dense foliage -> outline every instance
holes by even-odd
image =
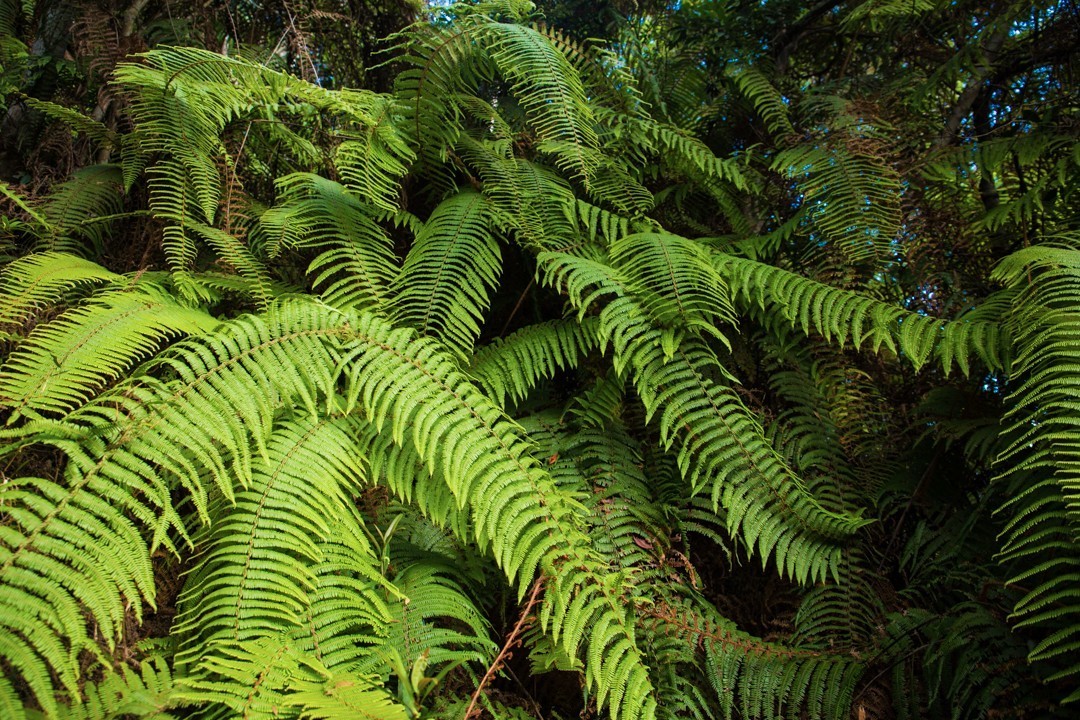
[[[372,1],[110,3],[0,0],[0,91],[7,99],[0,156],[0,342],[0,716],[7,718],[833,718],[1066,716],[1080,694],[1080,106],[1072,57],[1080,27],[1075,4],[828,0],[807,9],[794,2],[555,3],[502,0],[436,8]]]

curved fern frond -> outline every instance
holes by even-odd
[[[354,520],[348,506],[365,474],[355,454],[354,427],[342,419],[316,420],[302,416],[281,421],[268,441],[266,458],[256,458],[246,489],[236,495],[235,501],[215,509],[207,551],[185,585],[175,629],[185,639],[185,655],[200,654],[217,641],[241,642],[300,630],[309,618],[312,596],[318,583],[316,571],[323,558],[323,549],[344,519]],[[381,579],[371,547],[353,547],[357,561],[367,560],[367,591],[349,594],[354,619],[379,627],[389,620],[387,608],[372,587],[374,578]]]
[[[499,223],[506,228],[514,231],[522,245],[531,248],[555,249],[572,243],[575,237],[571,208],[576,200],[566,181],[548,169],[519,158],[507,157],[490,144],[477,141],[463,135],[456,149],[476,170],[484,181],[483,192],[499,211]]]
[[[581,78],[563,53],[549,39],[532,27],[505,23],[492,23],[488,27],[491,57],[501,73],[511,84],[519,102],[531,119],[541,141],[539,149],[551,151],[557,158],[557,165],[590,186],[596,166],[596,156],[588,151],[598,147],[598,141],[593,125],[595,121]]]
[[[348,408],[359,405],[377,430],[390,420],[389,434],[397,444],[411,444],[426,465],[441,474],[461,504],[469,504],[474,519],[474,537],[482,550],[488,550],[522,594],[540,569],[549,579],[540,624],[572,655],[582,646],[590,661],[585,679],[616,719],[631,711],[638,717],[651,718],[655,711],[651,684],[622,600],[624,577],[604,574],[576,520],[577,504],[558,491],[534,459],[518,429],[458,371],[450,355],[440,352],[431,341],[415,337],[410,330],[395,330],[370,315],[355,326],[357,345],[341,362],[348,379]]]
[[[342,90],[342,98],[353,108],[352,117],[363,117],[357,130],[343,130],[338,134],[342,139],[335,150],[334,163],[346,187],[374,206],[389,211],[398,210],[400,203],[400,181],[415,156],[402,134],[396,119],[398,110],[393,98],[360,91]]]
[[[464,358],[468,356],[479,333],[484,312],[490,303],[489,294],[497,282],[501,266],[501,253],[492,233],[490,212],[484,195],[470,191],[462,191],[443,202],[435,209],[416,239],[399,274],[390,289],[394,296],[395,320],[439,340]]]
[[[282,638],[265,638],[235,645],[221,645],[200,664],[198,674],[179,681],[176,699],[186,704],[211,704],[205,717],[218,719],[241,717],[257,720],[274,720],[281,718],[317,717],[331,719],[354,717],[375,718],[379,720],[405,720],[408,716],[404,707],[395,703],[374,678],[350,673],[332,673],[313,657]]]
[[[706,249],[693,241],[666,233],[639,233],[623,237],[611,245],[610,254],[613,265],[634,282],[633,290],[658,325],[665,327],[680,325],[690,328],[699,328],[719,337],[717,326],[734,321],[734,312],[729,300],[725,280],[715,270]]]
[[[809,218],[814,227],[852,263],[857,264],[872,262],[886,256],[901,224],[900,199],[902,188],[899,175],[877,154],[852,150],[841,144],[828,145],[822,142],[806,143],[779,153],[773,162],[772,168],[795,180],[809,210]]]
[[[58,302],[65,292],[77,287],[104,282],[117,282],[121,280],[120,276],[93,262],[69,254],[44,252],[29,255],[7,264],[0,275],[0,326],[6,330],[11,326],[22,325],[33,314],[47,305]]]
[[[143,720],[173,720],[179,716],[168,711],[176,709],[172,695],[174,688],[174,679],[166,657],[154,656],[141,661],[137,671],[125,665],[119,672],[108,673],[100,682],[88,684],[84,691],[85,698],[80,703],[59,707],[57,714],[48,716],[52,720],[120,720],[131,717],[137,717]],[[28,720],[47,720],[45,716],[32,709],[27,715]],[[6,716],[14,719],[21,717],[16,715]]]
[[[1035,585],[1018,601],[1014,611],[1020,625],[1047,627],[1051,632],[1031,651],[1030,659],[1065,663],[1055,678],[1080,675],[1080,663],[1074,654],[1080,634],[1076,576],[1080,563],[1080,437],[1077,431],[1077,394],[1080,389],[1080,369],[1075,362],[1080,345],[1075,308],[1080,306],[1080,252],[1073,237],[1058,245],[1035,246],[1018,251],[1003,260],[994,273],[995,278],[1022,287],[1009,322],[1018,349],[1013,368],[1015,387],[1009,395],[1005,434],[1009,443],[996,461],[1006,475],[1027,480],[1002,509],[1013,515],[1004,532],[1007,539],[1002,553],[1009,559],[1023,561],[1027,568],[1010,582]],[[1080,689],[1067,696],[1066,702],[1080,701]]]
[[[706,670],[725,718],[737,717],[774,719],[798,717],[802,710],[812,717],[841,719],[849,717],[852,698],[864,667],[847,657],[808,650],[801,650],[763,641],[739,630],[730,622],[720,617],[702,600],[674,598],[663,600],[643,611],[652,635],[670,635],[704,649]]]
[[[388,313],[392,284],[398,273],[392,243],[388,235],[373,219],[370,210],[356,199],[341,185],[313,174],[297,173],[279,179],[279,188],[283,196],[283,206],[301,228],[294,232],[305,239],[299,244],[323,250],[308,267],[314,287],[320,290],[327,303],[343,308],[376,308]]]
[[[522,402],[542,378],[553,378],[557,372],[576,367],[587,353],[596,347],[595,322],[554,321],[531,325],[516,332],[504,339],[498,338],[477,350],[467,372],[494,401],[505,407],[508,401]]]
[[[93,165],[76,171],[68,180],[51,189],[47,200],[41,207],[41,213],[48,222],[51,230],[48,236],[41,239],[40,250],[81,254],[85,251],[84,242],[88,238],[95,246],[99,245],[102,236],[121,209],[122,174],[118,165]]]
[[[883,347],[906,358],[917,368],[921,367],[935,355],[945,370],[949,371],[954,361],[966,375],[970,370],[970,357],[977,356],[989,369],[1005,369],[1008,365],[1008,336],[997,322],[979,319],[947,321],[911,312],[852,291],[835,288],[770,265],[719,253],[714,256],[717,269],[730,283],[736,299],[744,305],[754,305],[769,313],[777,313],[804,333],[814,332],[842,346],[849,341],[858,349],[868,342],[873,350],[878,351]]]
[[[72,108],[37,98],[26,96],[21,99],[26,105],[40,111],[52,120],[56,120],[64,123],[77,132],[105,146],[118,146],[121,141],[119,135],[104,124]]]
[[[369,655],[358,663],[356,669],[362,672],[376,672],[387,668],[385,657],[395,657],[407,668],[411,669],[420,661],[428,667],[437,668],[450,664],[476,663],[480,667],[491,661],[498,648],[489,637],[490,631],[482,614],[456,581],[437,568],[418,563],[399,568],[393,581],[398,596],[386,598],[388,609],[387,637]]]
[[[732,65],[726,73],[741,93],[749,99],[769,130],[780,139],[795,132],[790,119],[790,110],[784,98],[764,74],[756,68],[745,65]]]
[[[60,413],[70,410],[83,403],[105,383],[115,378],[137,360],[151,354],[162,342],[180,335],[198,334],[213,329],[220,322],[203,311],[178,304],[171,295],[143,283],[132,292],[108,292],[36,328],[0,368],[0,405],[11,407],[16,416],[28,410]]]
[[[78,695],[78,657],[82,652],[100,653],[88,629],[84,612],[90,613],[103,640],[111,645],[123,629],[126,611],[140,618],[145,598],[154,598],[154,578],[146,545],[138,526],[128,516],[128,512],[149,516],[155,512],[135,489],[96,483],[88,487],[74,487],[41,478],[16,478],[0,484],[0,507],[4,508],[5,526],[0,538],[0,655],[4,658],[7,672],[14,672],[49,716],[57,714],[57,696],[52,677],[71,695]]]

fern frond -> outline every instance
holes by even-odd
[[[180,335],[200,334],[217,326],[220,322],[203,311],[178,304],[171,295],[143,283],[132,292],[108,292],[36,328],[0,368],[0,405],[10,407],[17,416],[27,410],[63,413],[83,403],[105,383],[115,378],[137,360],[151,354],[162,342]]]
[[[489,637],[490,631],[482,614],[456,581],[438,568],[418,563],[400,568],[393,580],[398,597],[386,598],[389,610],[386,639],[369,656],[357,664],[359,672],[375,672],[386,668],[384,657],[396,655],[406,668],[413,668],[418,661],[426,663],[427,667],[438,668],[447,664],[475,663],[480,667],[491,661],[498,648]]]
[[[333,674],[313,657],[281,638],[265,638],[234,645],[220,645],[200,664],[198,674],[179,681],[176,698],[186,704],[208,704],[219,707],[207,715],[215,718],[242,717],[254,720],[273,720],[283,717],[309,717],[336,718],[357,717],[355,713],[382,720],[404,720],[407,716],[404,707],[394,703],[374,678],[353,674]],[[337,708],[346,711],[345,715],[336,715]]]
[[[119,135],[104,124],[72,108],[52,102],[27,96],[21,99],[26,105],[40,111],[50,119],[59,121],[64,123],[74,130],[102,145],[109,146],[117,146],[121,143]]]
[[[1076,573],[1080,563],[1080,458],[1076,418],[1080,371],[1075,360],[1080,349],[1080,331],[1077,327],[1075,308],[1080,305],[1080,254],[1074,237],[1058,244],[1025,248],[1005,258],[994,272],[996,278],[1024,288],[1016,297],[1010,324],[1018,350],[1013,367],[1014,387],[1007,399],[1010,406],[1005,415],[1007,445],[996,461],[1007,476],[1028,479],[1001,510],[1013,514],[1003,533],[1007,539],[1003,551],[1005,558],[1023,561],[1027,568],[1010,581],[1035,584],[1017,603],[1014,611],[1020,625],[1048,627],[1051,632],[1031,651],[1030,659],[1064,663],[1065,667],[1054,674],[1055,679],[1080,675],[1080,663],[1073,655],[1080,632],[1080,614],[1074,601],[1077,595]],[[1080,690],[1065,697],[1065,703],[1080,700]]]
[[[763,562],[774,556],[780,570],[802,582],[834,572],[840,550],[834,540],[849,535],[867,523],[856,516],[825,511],[764,438],[761,425],[723,380],[728,375],[705,344],[685,337],[677,346],[651,323],[645,310],[630,296],[625,281],[613,270],[597,262],[558,253],[546,253],[539,256],[546,282],[563,290],[581,314],[600,298],[615,296],[601,309],[599,335],[602,350],[611,342],[616,372],[629,372],[650,419],[659,411],[659,430],[665,447],[679,443],[678,464],[693,493],[711,483],[713,505],[724,507],[729,531],[741,537],[749,550],[760,552]]]
[[[848,717],[855,688],[863,672],[863,666],[843,656],[814,651],[795,649],[763,641],[737,629],[733,624],[719,616],[705,601],[693,598],[685,599],[677,597],[663,600],[643,611],[651,633],[658,636],[668,635],[704,649],[706,670],[725,718],[739,717],[773,719],[797,717],[804,711],[811,717],[843,719]]]
[[[87,248],[83,247],[83,238],[89,239],[95,246],[99,245],[101,237],[121,208],[122,177],[120,168],[115,165],[93,165],[77,171],[67,180],[52,189],[47,200],[40,208],[52,231],[39,243],[42,250],[83,254]]]
[[[853,264],[872,262],[887,256],[900,225],[900,199],[902,188],[899,176],[880,155],[850,149],[842,144],[828,144],[821,142],[804,144],[779,153],[773,162],[772,168],[795,180],[809,210],[809,218],[815,228]]]
[[[267,457],[254,460],[251,478],[241,483],[247,488],[236,495],[235,502],[216,508],[207,549],[185,586],[174,631],[184,639],[185,650],[181,657],[199,653],[219,641],[241,642],[299,630],[309,617],[311,598],[318,583],[316,569],[323,560],[323,549],[344,519],[353,520],[348,507],[365,473],[357,460],[351,434],[356,429],[341,419],[317,420],[302,416],[281,421],[267,442]],[[370,585],[379,574],[374,553],[365,545],[351,549],[357,553],[356,562],[367,561],[367,591],[348,595],[355,619],[379,627],[390,619],[386,607]]]
[[[622,601],[624,579],[618,575],[604,575],[575,519],[577,505],[557,490],[535,460],[517,428],[456,369],[456,363],[434,344],[403,329],[395,330],[370,315],[355,325],[357,345],[341,362],[348,378],[349,409],[358,404],[378,430],[389,420],[389,434],[399,446],[408,443],[428,467],[439,472],[461,504],[468,504],[473,514],[475,539],[481,549],[489,552],[522,594],[540,569],[549,579],[540,624],[573,655],[580,646],[590,659],[585,679],[617,719],[632,711],[638,717],[651,718],[655,711],[651,684]]]
[[[658,325],[665,328],[680,325],[690,328],[698,328],[718,335],[717,326],[734,321],[734,311],[730,304],[726,284],[722,276],[716,272],[705,248],[692,241],[668,233],[638,233],[621,238],[611,246],[610,254],[613,264],[634,282],[633,290]]]
[[[390,289],[398,271],[391,241],[385,231],[373,220],[371,211],[337,183],[312,174],[298,173],[279,179],[279,189],[283,196],[282,205],[300,227],[295,233],[305,239],[299,244],[323,250],[308,267],[314,287],[320,289],[325,300],[333,305],[344,308],[376,308],[389,313]]]
[[[970,368],[970,358],[977,357],[990,369],[1004,369],[1008,362],[1008,336],[997,322],[963,318],[950,322],[908,311],[855,292],[832,287],[773,266],[724,254],[716,254],[714,258],[718,271],[730,282],[735,298],[742,304],[756,306],[768,313],[777,312],[789,323],[807,333],[813,331],[843,347],[849,341],[858,349],[867,343],[877,352],[883,347],[904,357],[919,369],[934,355],[948,372],[954,361],[966,375]]]
[[[563,53],[549,39],[532,27],[503,23],[492,23],[485,29],[490,33],[489,48],[492,58],[502,75],[511,83],[518,101],[532,120],[532,125],[541,141],[539,149],[551,152],[557,157],[556,164],[576,178],[582,179],[587,187],[595,180],[596,155],[587,151],[598,148],[598,140],[593,128],[594,118],[581,78]]]
[[[82,652],[100,653],[87,628],[86,614],[93,618],[102,639],[111,646],[123,630],[126,611],[140,618],[145,598],[154,598],[154,580],[149,554],[139,528],[126,514],[132,512],[146,517],[154,512],[135,490],[98,483],[71,486],[40,478],[16,478],[0,484],[0,506],[4,507],[5,526],[0,542],[0,655],[5,660],[5,673],[21,681],[49,716],[57,714],[57,689],[62,688],[75,697],[78,693],[78,658]]]
[[[571,244],[575,237],[572,209],[575,202],[574,196],[566,181],[548,169],[522,159],[504,156],[491,144],[477,141],[464,135],[457,146],[457,152],[475,168],[484,182],[483,192],[499,211],[499,223],[516,233],[521,244],[529,248],[555,249]]]
[[[120,276],[91,261],[70,254],[45,252],[29,255],[7,264],[0,275],[0,287],[3,293],[0,297],[0,327],[21,325],[33,314],[47,305],[58,302],[64,293],[76,287],[105,282],[117,282],[121,280]]]
[[[790,110],[784,98],[762,71],[748,65],[732,65],[727,74],[741,93],[749,99],[769,130],[780,139],[795,132],[790,119]]]
[[[339,132],[340,141],[334,155],[334,163],[346,187],[374,206],[393,212],[399,208],[400,182],[415,156],[402,134],[396,119],[399,109],[392,98],[368,92],[344,90],[341,97],[354,108],[351,116],[361,118],[356,130],[350,129]]]
[[[583,322],[555,321],[531,325],[516,332],[504,339],[498,338],[477,350],[467,371],[477,384],[499,405],[505,407],[508,402],[522,402],[542,378],[553,378],[557,372],[576,367],[587,353],[596,347],[595,323],[588,320]]]
[[[144,720],[174,720],[177,716],[168,711],[175,709],[173,697],[174,679],[166,657],[154,656],[141,661],[137,671],[125,665],[120,671],[107,674],[100,682],[87,685],[82,702],[66,706],[59,706],[58,714],[47,716],[52,720],[119,720],[130,717],[137,717]],[[46,716],[31,710],[27,717],[31,720],[46,720]]]
[[[497,281],[501,266],[501,252],[492,233],[492,220],[487,201],[481,193],[462,191],[443,202],[435,209],[419,234],[390,290],[394,297],[395,321],[416,328],[420,334],[436,338],[464,358],[468,356],[479,334],[484,312],[490,304],[489,296]]]
[[[273,295],[273,285],[267,266],[257,258],[245,242],[229,232],[197,222],[192,222],[189,226],[193,233],[205,240],[217,253],[222,260],[234,269],[248,282],[246,288],[255,299],[258,307],[263,308],[269,303]],[[193,277],[190,282],[196,283]]]

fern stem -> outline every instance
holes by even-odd
[[[512,656],[513,648],[520,644],[522,632],[530,622],[532,611],[540,596],[540,592],[544,585],[544,576],[542,575],[535,580],[527,602],[507,639],[496,658],[487,670],[471,697],[470,701],[462,720],[469,720],[480,709],[476,707],[485,686],[500,668],[502,664]]]

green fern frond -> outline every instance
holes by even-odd
[[[849,716],[852,697],[863,672],[863,666],[847,657],[809,650],[801,650],[763,641],[737,629],[734,624],[720,617],[705,601],[691,595],[687,598],[665,598],[642,611],[650,633],[657,636],[668,636],[704,649],[705,669],[725,718],[738,717],[772,719],[799,717],[802,711],[812,717],[843,719]]]
[[[51,232],[40,243],[40,250],[66,252],[83,255],[87,249],[84,245],[84,239],[89,239],[94,246],[99,246],[102,235],[116,218],[122,206],[122,176],[120,167],[115,165],[93,165],[77,171],[66,181],[52,188],[47,200],[41,207],[41,213],[48,222]]]
[[[222,503],[215,509],[207,549],[185,585],[174,631],[183,637],[185,648],[181,656],[198,655],[218,641],[241,642],[298,630],[309,617],[311,598],[318,584],[316,569],[323,560],[323,549],[344,519],[353,520],[348,507],[365,473],[357,460],[350,434],[356,430],[346,420],[315,420],[302,416],[280,422],[267,443],[267,457],[254,460],[251,478],[242,482],[247,488],[237,494],[233,503]],[[379,627],[389,619],[387,608],[371,586],[379,574],[375,555],[366,545],[350,549],[357,553],[356,562],[367,561],[367,590],[349,595],[355,621]]]
[[[553,378],[557,372],[576,367],[587,353],[596,347],[595,322],[587,320],[583,322],[555,321],[531,325],[516,332],[504,339],[498,338],[477,350],[472,359],[468,373],[496,403],[504,407],[510,402],[522,402],[543,378]]]
[[[137,360],[150,354],[165,341],[180,335],[198,334],[213,329],[220,322],[203,311],[178,304],[171,295],[145,283],[130,292],[107,292],[45,324],[37,326],[0,368],[0,404],[9,407],[17,415],[27,411],[65,412],[83,403],[107,382],[116,378]]]
[[[572,208],[575,202],[574,196],[566,181],[548,169],[522,159],[509,157],[499,151],[495,144],[478,141],[463,135],[456,150],[478,172],[484,183],[483,192],[499,211],[499,223],[515,233],[522,245],[528,248],[556,249],[571,244],[575,238]]]
[[[778,153],[771,168],[795,180],[803,197],[802,202],[809,207],[809,220],[824,238],[854,264],[873,262],[886,256],[900,225],[900,199],[902,188],[899,175],[878,155],[856,149],[852,149],[841,143],[829,144],[821,142],[804,144]]]
[[[104,124],[72,108],[52,102],[32,97],[26,96],[21,99],[26,105],[40,111],[50,119],[62,122],[77,132],[92,139],[103,146],[118,146],[121,141],[119,135]]]
[[[3,293],[0,297],[0,326],[7,330],[12,326],[22,325],[34,314],[50,304],[57,303],[66,292],[78,287],[105,282],[119,282],[123,278],[93,262],[69,254],[44,252],[29,255],[7,264],[0,275],[0,287]]]
[[[297,235],[304,238],[300,245],[323,250],[308,267],[314,287],[320,290],[327,303],[344,308],[376,308],[388,313],[392,284],[398,273],[392,243],[386,232],[374,221],[370,210],[339,184],[313,174],[297,173],[279,179],[279,189],[282,195],[282,205],[301,229],[295,231]]]
[[[294,680],[290,686],[291,690],[288,701],[290,706],[299,708],[301,720],[353,720],[360,717],[366,720],[408,720],[411,716],[407,708],[394,702],[383,689],[369,682],[358,681],[354,673],[330,674],[322,681]]]
[[[996,461],[1006,477],[1027,478],[1026,486],[1014,492],[1002,511],[1013,515],[1004,530],[1003,556],[1028,566],[1010,582],[1035,585],[1017,602],[1014,612],[1021,626],[1047,627],[1050,633],[1031,651],[1030,659],[1065,664],[1053,678],[1072,677],[1080,673],[1080,664],[1073,655],[1080,632],[1080,615],[1073,600],[1077,593],[1075,579],[1080,562],[1080,481],[1076,418],[1080,372],[1075,361],[1080,344],[1074,309],[1080,302],[1080,254],[1074,238],[1066,238],[1060,244],[1028,247],[1005,258],[994,272],[995,278],[1024,288],[1015,298],[1010,324],[1018,351],[1013,367],[1014,386],[1007,399],[1010,406],[1005,415],[1007,445]],[[1080,690],[1065,697],[1065,703],[1080,700]]]
[[[139,528],[128,516],[128,512],[145,517],[155,513],[134,489],[89,482],[71,487],[42,478],[16,478],[0,484],[0,504],[5,510],[5,529],[0,541],[0,655],[5,660],[5,675],[23,684],[49,716],[57,714],[57,691],[62,689],[74,697],[79,694],[78,658],[83,651],[95,655],[100,653],[87,627],[86,614],[92,617],[102,640],[111,646],[123,630],[127,611],[140,618],[145,599],[154,598],[154,580],[149,554]]]
[[[503,23],[493,23],[485,29],[490,33],[489,51],[500,72],[512,85],[518,101],[532,120],[532,125],[541,141],[540,148],[556,155],[558,166],[584,181],[587,187],[595,180],[596,155],[587,151],[598,148],[598,140],[593,128],[594,118],[581,78],[563,53],[546,37],[534,28]]]
[[[918,369],[935,355],[945,370],[949,371],[954,361],[966,375],[970,371],[970,357],[978,357],[989,369],[1005,369],[1008,362],[1008,336],[997,322],[963,318],[950,322],[914,313],[855,292],[832,287],[773,266],[724,254],[715,254],[714,259],[718,270],[731,284],[734,296],[742,305],[753,305],[768,313],[775,313],[806,333],[814,332],[842,347],[850,341],[857,349],[868,343],[877,352],[883,347],[906,358]]]
[[[394,296],[395,321],[413,327],[421,334],[436,338],[464,358],[468,356],[480,332],[480,325],[490,301],[489,295],[497,282],[501,266],[501,252],[492,233],[492,220],[487,201],[481,193],[462,191],[439,204],[417,236],[400,272],[390,289]]]
[[[575,203],[577,222],[583,236],[592,242],[609,246],[616,240],[631,233],[631,221],[627,218],[608,211],[579,199]]]
[[[639,233],[626,236],[612,244],[610,252],[613,265],[634,282],[633,292],[642,298],[642,304],[660,327],[682,326],[702,329],[718,336],[717,326],[735,321],[724,278],[715,271],[707,250],[693,241],[666,233]]]
[[[474,536],[481,550],[489,552],[522,594],[540,569],[549,579],[540,623],[572,655],[581,647],[590,660],[585,681],[597,691],[598,702],[606,703],[615,719],[633,711],[636,717],[651,718],[655,711],[651,685],[622,600],[624,578],[605,574],[589,549],[588,538],[577,528],[578,505],[557,490],[535,460],[516,427],[456,369],[456,363],[431,342],[403,329],[395,330],[372,316],[363,316],[355,327],[357,345],[341,362],[348,378],[348,409],[358,404],[378,430],[389,420],[388,433],[398,445],[410,444],[429,469],[439,471],[460,503],[470,505],[474,522]]]
[[[166,657],[154,656],[141,661],[137,671],[125,665],[120,671],[107,674],[102,681],[87,685],[83,693],[85,697],[80,703],[59,707],[57,714],[46,716],[31,709],[26,717],[30,720],[118,720],[131,717],[137,717],[143,720],[173,720],[180,715],[168,712],[176,708],[173,697],[174,679]],[[16,715],[6,716],[14,719],[20,717]]]
[[[490,662],[498,648],[489,637],[490,630],[482,614],[456,581],[438,568],[419,563],[399,568],[393,580],[398,596],[385,598],[389,609],[386,639],[356,666],[360,672],[377,672],[388,669],[384,657],[396,655],[407,669],[422,661],[430,668],[440,668],[446,665],[472,663],[478,668]]]
[[[739,92],[749,99],[769,130],[780,139],[796,132],[790,120],[790,110],[783,97],[762,71],[748,65],[732,65],[727,74],[734,83]]]
[[[659,411],[659,430],[665,447],[679,443],[678,464],[693,493],[711,484],[713,505],[725,508],[729,532],[740,537],[751,552],[759,551],[763,562],[774,556],[779,569],[802,582],[834,572],[841,548],[833,540],[850,535],[867,523],[858,517],[824,510],[766,441],[760,423],[723,381],[728,375],[705,344],[684,337],[677,346],[649,321],[647,313],[630,296],[624,280],[613,270],[597,262],[558,253],[545,253],[540,256],[545,282],[562,289],[581,314],[604,296],[615,296],[601,309],[599,335],[602,349],[612,343],[616,372],[629,372],[649,418]]]
[[[337,145],[334,156],[334,163],[346,187],[374,206],[389,211],[398,210],[400,203],[400,183],[415,155],[402,135],[396,119],[399,109],[392,98],[367,92],[342,90],[342,98],[353,108],[352,119],[361,118],[362,122],[355,122],[356,128],[339,131],[342,141]]]
[[[361,716],[390,720],[405,720],[405,707],[395,704],[374,678],[353,674],[333,674],[313,657],[281,638],[265,638],[244,643],[217,646],[199,666],[198,674],[180,680],[175,697],[184,704],[210,705],[207,718],[245,717],[254,720],[275,720],[279,718],[317,717],[335,719]],[[346,714],[337,715],[338,709]]]
[[[267,266],[257,258],[247,244],[233,234],[198,222],[192,222],[189,226],[194,234],[200,237],[216,251],[221,260],[233,268],[248,282],[246,288],[255,299],[258,307],[263,308],[269,303],[274,293],[273,285]],[[191,283],[197,282],[192,278]]]
[[[393,37],[400,42],[398,49],[403,50],[400,60],[405,67],[395,78],[395,93],[401,103],[402,127],[422,162],[437,167],[443,162],[461,134],[463,113],[458,97],[462,89],[492,75],[489,58],[477,48],[477,40],[486,18],[472,14],[461,19],[451,28],[440,27],[428,22],[418,22]]]

